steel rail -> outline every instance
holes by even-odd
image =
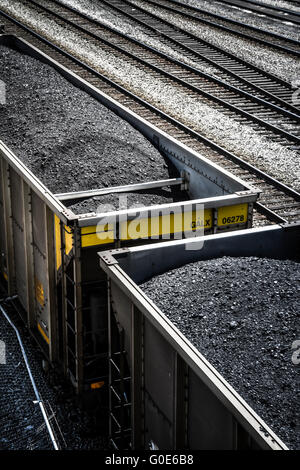
[[[68,5],[64,5],[60,0],[50,0],[51,2],[56,4],[100,27],[126,40],[160,56],[188,70],[221,86],[238,93],[246,97],[254,100],[263,105],[268,106],[276,111],[280,112],[293,119],[298,120],[300,119],[300,111],[295,107],[285,101],[280,99],[271,93],[258,87],[249,82],[247,84],[268,97],[272,101],[276,100],[284,107],[281,107],[271,102],[261,98],[236,86],[231,85],[223,80],[217,78],[183,62],[143,42],[133,38],[85,14]],[[36,0],[29,0],[33,3],[39,5]],[[240,78],[238,75],[234,74],[238,80]],[[289,108],[293,110],[289,112],[286,108]],[[42,8],[46,8],[43,4]],[[206,60],[203,56],[200,57]]]
[[[210,50],[220,54],[224,62],[225,57],[233,62],[231,66],[234,66],[234,70],[232,70],[218,62],[218,59],[212,59],[194,49],[183,42],[167,34],[160,29],[152,25],[119,7],[112,2],[119,0],[100,0],[103,4],[153,32],[161,38],[176,45],[179,49],[183,49],[189,53],[215,67],[239,81],[261,93],[263,93],[271,99],[285,106],[293,112],[298,109],[286,101],[280,98],[274,94],[264,89],[263,86],[256,84],[244,77],[234,71],[238,63],[243,66],[245,72],[250,70],[259,74],[261,79],[273,81],[277,86],[281,85],[290,91],[292,96],[292,86],[287,82],[234,55],[204,40],[199,38],[193,34],[180,28],[152,13],[139,7],[134,9],[148,16],[160,24],[165,25],[175,33],[178,32],[186,38],[195,41],[197,44],[206,46]],[[122,0],[122,4],[129,7],[133,5],[126,0]],[[266,85],[271,85],[267,81]]]
[[[284,21],[288,21],[296,24],[300,24],[300,13],[288,9],[260,3],[254,0],[218,0],[218,2],[223,3],[252,11],[256,13],[263,14],[272,18],[278,19]]]
[[[43,43],[61,55],[69,59],[75,64],[88,72],[93,76],[107,84],[143,107],[149,110],[155,115],[167,122],[173,125],[178,129],[200,142],[220,155],[233,162],[250,173],[260,178],[273,188],[282,192],[283,194],[292,198],[299,203],[300,199],[300,193],[255,167],[241,158],[235,155],[206,138],[194,130],[188,127],[174,118],[134,94],[117,83],[110,79],[72,55],[42,36],[38,33],[0,9],[0,14],[5,18]],[[276,220],[280,223],[286,220],[276,214]],[[268,212],[269,210],[266,206]]]
[[[299,43],[293,39],[263,30],[250,25],[218,15],[214,13],[210,13],[199,8],[184,4],[176,0],[163,0],[175,4],[172,6],[168,6],[153,0],[147,0],[148,3],[156,7],[162,8],[173,13],[177,13],[191,20],[198,21],[208,26],[211,26],[226,32],[249,40],[258,42],[268,47],[271,47],[291,55],[300,56]],[[208,20],[180,10],[180,8],[184,8],[220,20],[245,29],[249,29],[257,33],[266,35],[293,45],[299,49],[292,49],[283,45],[277,44],[241,31],[225,26],[214,21]],[[174,5],[178,6],[179,9],[174,7]],[[135,7],[137,5],[130,4]]]
[[[297,12],[293,10],[288,9],[283,7],[279,7],[265,3],[261,3],[260,1],[254,0],[242,0],[247,3],[251,3],[255,5],[257,5],[268,8],[273,10],[282,11],[295,14],[296,15],[300,16],[300,12]],[[289,0],[288,1],[288,3],[300,3],[299,1]],[[219,1],[224,1],[222,0],[216,0]]]
[[[18,330],[14,324],[1,304],[0,305],[0,310],[7,321],[14,330],[17,337],[27,371],[32,385],[37,402],[39,405],[46,427],[53,446],[54,450],[59,450],[59,445],[55,437],[50,423],[47,414],[44,404],[42,400],[31,371],[31,370],[27,356]]]
[[[269,31],[265,29],[258,28],[257,26],[253,26],[246,23],[223,16],[216,13],[209,12],[202,8],[197,7],[183,3],[181,0],[164,0],[175,4],[179,6],[185,7],[188,9],[196,11],[221,20],[250,30],[258,33],[262,33],[275,39],[282,40],[299,47],[299,41],[295,39],[285,36],[280,35],[282,34],[274,33],[273,31]],[[153,4],[154,2],[156,0],[153,0]]]
[[[96,40],[101,42],[113,49],[135,61],[137,61],[143,65],[150,68],[159,74],[164,76],[176,82],[185,88],[187,88],[224,107],[229,109],[235,113],[239,114],[250,120],[283,137],[298,144],[300,143],[300,138],[258,117],[254,114],[248,112],[239,107],[228,102],[190,83],[185,80],[178,77],[172,73],[165,71],[160,67],[149,62],[139,57],[134,53],[130,52],[95,33],[93,31],[87,30],[87,25],[83,26],[42,5],[34,0],[29,0],[31,4],[32,4],[63,21],[72,27],[74,27],[79,30],[84,34],[90,36]],[[185,68],[198,74],[197,70],[187,65]],[[81,18],[85,18],[90,21],[86,15],[77,14]],[[261,100],[257,101],[252,95],[250,100],[262,103]],[[171,57],[166,59],[174,63],[174,61]],[[210,79],[210,76],[203,74],[206,78]],[[293,118],[298,120],[298,116],[293,116]],[[263,102],[264,106],[268,106],[268,104]],[[182,66],[182,65],[179,61],[179,65]],[[161,52],[159,55],[162,56]]]

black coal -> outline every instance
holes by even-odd
[[[287,260],[283,261],[257,258],[223,258],[192,263],[158,276],[140,286],[174,324],[242,396],[281,439],[292,449],[299,449],[300,437],[296,427],[300,416],[298,370],[292,361],[292,342],[298,339],[300,278],[299,263]]]
[[[41,181],[54,193],[85,190],[144,182],[170,178],[178,175],[171,163],[166,159],[134,128],[80,89],[71,84],[50,66],[6,46],[0,45],[0,78],[6,83],[6,105],[0,105],[1,120],[0,137]],[[72,206],[76,213],[94,211],[95,203],[86,201],[83,205],[79,202]],[[168,201],[163,194],[149,195],[153,203],[173,202],[173,191]],[[115,197],[106,196],[105,203],[115,202]],[[135,196],[134,202],[145,202],[146,195],[142,200]]]

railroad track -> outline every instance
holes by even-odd
[[[74,57],[57,45],[50,42],[39,34],[10,16],[4,12],[0,12],[4,19],[6,32],[20,36],[83,78],[96,87],[156,126],[182,142],[205,157],[218,164],[222,167],[243,179],[262,192],[260,201],[256,206],[254,218],[254,225],[269,224],[270,220],[279,223],[294,222],[299,220],[300,214],[300,194],[276,180],[250,164],[204,137],[195,130],[190,128],[138,96],[127,90],[121,84],[108,78],[78,58]]]
[[[298,7],[300,8],[300,1],[298,0],[288,0],[288,3]]]
[[[78,28],[80,32],[84,34],[89,33],[90,40],[96,40],[95,45],[99,46],[99,40],[101,47],[111,53],[111,49],[116,50],[122,59],[125,54],[130,63],[139,62],[146,70],[150,69],[178,84],[180,90],[188,89],[192,94],[197,93],[208,105],[212,104],[222,111],[227,110],[226,113],[239,121],[247,122],[249,119],[254,125],[254,129],[260,131],[260,125],[266,129],[264,136],[269,136],[273,133],[281,137],[276,137],[277,141],[284,145],[290,146],[291,143],[297,143],[295,149],[299,149],[300,139],[299,113],[296,108],[294,113],[271,103],[252,94],[245,92],[227,84],[167,55],[110,28],[95,20],[92,20],[87,16],[63,5],[57,0],[32,0],[31,4],[40,8],[48,15],[55,15],[55,18],[66,23],[73,28]]]
[[[188,59],[198,62],[199,66],[207,64],[211,65],[220,71],[220,76],[222,80],[247,92],[255,91],[256,95],[288,109],[294,113],[296,107],[293,103],[293,96],[294,90],[290,84],[279,78],[230,53],[199,38],[193,34],[174,26],[173,24],[146,10],[138,7],[132,8],[132,4],[126,0],[100,0],[100,2],[116,12],[123,15],[148,30],[150,35],[154,38],[158,38],[164,45],[175,48],[179,51],[183,51]]]
[[[203,9],[184,4],[177,0],[161,0],[158,2],[154,0],[147,0],[147,4],[148,4],[157,8],[161,8],[172,14],[178,14],[185,18],[189,19],[220,30],[246,39],[250,41],[262,44],[268,47],[274,48],[291,55],[300,56],[299,42],[293,39],[289,38],[234,20],[228,18],[217,14],[208,12]],[[131,4],[131,7],[137,8],[135,4]],[[122,4],[124,0],[120,2]]]
[[[240,8],[249,10],[255,13],[261,14],[283,21],[287,21],[292,23],[299,24],[300,22],[300,13],[284,8],[277,7],[272,5],[262,4],[254,0],[217,0],[221,3],[224,3],[229,5],[238,7]]]

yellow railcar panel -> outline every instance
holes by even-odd
[[[56,269],[58,270],[60,267],[62,263],[61,242],[61,238],[60,219],[55,215],[55,235],[56,257]],[[72,249],[73,245],[73,237],[71,229],[68,226],[64,225],[65,235],[65,253],[68,255]]]
[[[130,221],[125,221],[120,224],[120,240],[132,240],[140,238],[145,238],[156,237],[169,234],[181,233],[184,232],[202,230],[211,228],[213,223],[212,212],[211,208],[203,211],[202,210],[187,212],[183,216],[182,212],[173,214],[157,216],[149,218],[138,219]]]
[[[144,219],[140,219],[134,220],[121,222],[120,227],[120,239],[123,240],[146,238],[148,237],[149,229],[149,218],[142,218]]]
[[[64,226],[65,234],[65,250],[67,255],[69,254],[73,247],[73,234],[71,230],[68,226]]]
[[[44,331],[39,323],[37,324],[38,330],[44,339],[47,343],[48,345],[50,342],[50,341],[48,337]]]
[[[191,228],[196,231],[201,229],[211,229],[213,226],[213,210],[211,209],[204,209],[206,210],[202,211],[193,212],[192,219],[189,223],[190,223],[190,226],[185,228],[187,229],[191,229]]]
[[[238,224],[247,222],[248,216],[248,203],[242,204],[222,207],[218,209],[218,226],[225,226],[233,224]]]
[[[84,247],[96,246],[99,245],[113,243],[115,239],[114,235],[113,224],[106,224],[102,225],[83,227],[81,230],[81,246]]]
[[[42,284],[36,276],[35,278],[35,295],[36,299],[41,306],[44,307],[45,303],[45,298],[43,285]]]
[[[62,263],[61,248],[61,241],[60,224],[60,220],[55,214],[55,236],[56,256],[56,269],[58,270],[60,267]]]
[[[161,215],[145,218],[138,218],[128,221],[122,221],[119,226],[119,236],[120,240],[131,240],[152,238],[170,234],[174,234],[191,231],[196,232],[213,228],[213,209],[206,209],[204,210],[192,211],[184,213],[184,217],[181,211],[177,213],[172,213],[169,215]],[[84,227],[81,230],[82,247],[88,247],[111,243],[115,242],[114,224],[105,224],[101,225]],[[248,204],[238,204],[240,205],[225,206],[218,209],[218,226],[224,226],[232,224],[243,224],[247,221],[248,213]]]

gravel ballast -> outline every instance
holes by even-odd
[[[99,4],[99,2],[91,0],[62,0],[62,3],[77,10],[79,12],[87,15],[91,18],[101,22],[101,23],[125,34],[132,38],[142,42],[170,56],[175,59],[182,61],[202,71],[202,72],[216,76],[220,76],[220,71],[216,68],[203,62],[191,60],[184,53],[180,53],[169,47],[157,38],[150,36],[140,25],[129,19],[116,13],[110,8],[105,5]]]
[[[5,353],[4,364],[0,362],[0,450],[6,449],[15,450],[36,448],[49,450],[53,448],[47,432],[43,428],[43,420],[40,408],[38,404],[33,404],[36,398],[25,364],[17,338],[14,331],[0,311],[0,342],[5,345]],[[40,427],[41,431],[37,432]]]
[[[51,67],[5,46],[0,46],[0,77],[6,84],[6,104],[1,107],[1,122],[0,137],[41,181],[54,193],[92,189],[137,183],[169,178],[170,174],[174,175],[174,169],[168,165],[160,153],[136,130],[87,94],[72,85]]]
[[[240,8],[219,2],[211,2],[204,0],[200,2],[197,0],[183,0],[182,3],[184,3],[188,6],[196,7],[208,12],[220,15],[233,20],[243,23],[268,31],[293,39],[299,40],[299,28],[294,24],[283,22],[274,18],[269,17],[250,11],[245,6],[245,10]],[[267,6],[266,4],[261,6]]]
[[[211,43],[241,58],[268,72],[273,74],[286,81],[291,83],[297,79],[299,75],[299,61],[295,58],[284,53],[279,52],[257,43],[253,43],[246,39],[241,38],[235,35],[222,31],[217,28],[204,25],[199,22],[183,18],[179,15],[173,14],[161,8],[153,6],[144,1],[138,0],[130,0],[133,5],[139,6],[150,12],[191,33],[202,39]]]
[[[248,41],[234,37],[230,40],[230,35],[188,20],[184,20],[174,17],[176,21],[181,21],[180,28],[190,27],[193,34],[218,46],[232,53],[231,44],[233,40],[235,45],[235,54],[240,52],[240,57],[274,74],[285,74],[283,78],[291,83],[295,81],[299,74],[299,67],[297,67],[297,61],[267,49],[258,44],[259,52],[261,53],[257,54],[256,46],[251,45]],[[148,35],[141,26],[128,19],[117,14],[104,5],[90,0],[64,0],[61,2],[101,22],[151,46],[206,73],[217,77],[220,75],[220,71],[212,66],[208,65],[188,59],[184,54],[179,54],[159,41],[159,37],[155,38]],[[269,30],[279,34],[285,32],[285,35],[297,39],[299,38],[298,30],[292,27],[290,28],[286,25],[272,28],[272,20]],[[144,3],[138,1],[137,5],[147,9],[154,13],[163,15],[162,18],[172,22],[171,15]],[[221,5],[213,5],[209,2],[204,2],[203,8],[215,13],[221,14]],[[235,8],[229,18],[238,19],[237,16],[242,20],[246,14]],[[291,74],[286,74],[282,67],[282,61],[291,68]],[[254,18],[253,25],[257,27],[262,24],[261,19]],[[186,0],[191,6],[199,6],[196,0]],[[262,23],[265,26],[266,17]],[[236,49],[236,45],[238,45],[238,52]],[[227,8],[224,4],[222,8]],[[252,24],[251,21],[247,23]]]
[[[46,430],[39,405],[32,402],[36,399],[15,332],[0,311],[0,339],[5,345],[5,360],[0,362],[0,450],[53,450],[53,446]],[[75,396],[69,385],[56,378],[53,370],[47,376],[41,366],[43,357],[17,313],[8,303],[3,306],[19,332],[36,386],[50,416],[52,410],[63,436],[58,432],[58,427],[54,426],[60,448],[70,450],[107,450],[109,445],[105,430],[101,430],[95,426],[95,416],[99,414],[99,410],[94,409],[92,413],[83,412],[79,405]],[[55,424],[52,418],[51,425]]]
[[[292,343],[299,338],[299,298],[300,294],[299,281],[299,263],[288,260],[283,261],[253,257],[247,258],[235,258],[225,257],[206,261],[202,261],[186,265],[155,277],[139,286],[188,339],[213,365],[284,442],[290,449],[300,449],[300,438],[297,426],[300,417],[298,368],[292,361]]]
[[[300,7],[291,2],[283,0],[259,0],[259,3],[263,4],[267,6],[275,6],[280,8],[284,8],[290,10],[298,12],[300,12]]]
[[[112,79],[120,81],[124,86],[185,124],[191,127],[213,141],[295,189],[300,188],[300,173],[297,152],[267,138],[254,130],[247,124],[238,122],[229,117],[223,112],[201,101],[197,97],[189,96],[184,90],[180,90],[173,82],[167,81],[156,74],[141,70],[138,65],[129,64],[126,60],[113,53],[109,53],[83,39],[77,34],[67,28],[60,26],[56,22],[37,15],[33,10],[20,4],[18,9],[16,4],[6,4],[7,8],[24,21],[41,31],[49,38],[56,41],[69,51],[87,62]],[[6,0],[0,0],[0,5],[6,2]],[[135,165],[132,171],[136,171]]]

